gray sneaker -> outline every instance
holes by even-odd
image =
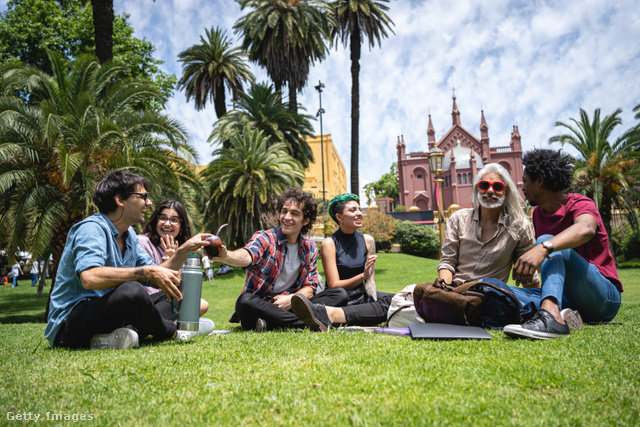
[[[583,323],[581,316],[577,310],[569,309],[571,308],[566,308],[561,311],[560,314],[563,319],[571,331],[572,330],[578,330],[582,328],[584,324]]]
[[[503,332],[508,336],[514,338],[547,339],[566,337],[570,337],[570,328],[565,324],[561,324],[557,322],[551,313],[544,309],[539,309],[530,320],[522,324],[513,324],[507,325],[503,328]]]
[[[137,332],[128,328],[119,328],[108,334],[97,334],[92,337],[90,341],[90,347],[92,350],[101,349],[128,349],[139,346],[139,338]]]
[[[265,320],[261,318],[258,318],[256,322],[255,331],[256,332],[266,332],[267,330],[267,325]]]

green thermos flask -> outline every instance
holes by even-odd
[[[177,329],[192,332],[197,335],[199,328],[199,317],[203,275],[202,274],[200,258],[199,254],[189,254],[181,274],[181,290],[183,298],[180,304]]]

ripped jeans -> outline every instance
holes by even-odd
[[[595,265],[588,262],[573,249],[565,249],[554,252],[540,266],[542,288],[522,288],[510,286],[513,292],[523,304],[533,302],[538,309],[541,301],[547,298],[552,298],[560,308],[572,308],[579,312],[584,321],[591,322],[609,322],[616,316],[621,304],[621,295],[618,289],[605,277],[601,274]],[[537,239],[536,244],[551,239],[552,235],[543,235]]]

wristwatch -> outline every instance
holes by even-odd
[[[548,240],[541,243],[543,247],[547,249],[549,254],[553,253],[554,249],[554,247],[552,243]]]

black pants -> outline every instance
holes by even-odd
[[[298,319],[292,311],[286,311],[274,304],[258,296],[248,293],[243,293],[238,298],[236,302],[236,313],[244,329],[250,330],[255,328],[257,319],[260,318],[266,321],[268,330],[278,328],[306,328],[305,323]],[[319,293],[310,299],[311,303],[322,304],[329,306],[343,306],[347,304],[348,300],[348,296],[346,292],[343,288],[331,288]]]
[[[347,325],[356,326],[374,326],[387,321],[387,313],[394,294],[389,293],[377,292],[377,301],[368,303],[352,305],[342,307],[347,321]]]
[[[171,303],[164,292],[160,291],[150,295],[151,300],[154,305],[159,311],[162,317],[169,320],[173,321],[177,321],[178,317],[178,314],[174,313],[173,309],[179,311],[180,307],[180,301],[174,300],[174,307]]]
[[[74,307],[62,325],[54,342],[54,347],[85,348],[89,347],[91,337],[96,334],[109,333],[118,328],[125,327],[130,327],[136,331],[141,339],[152,334],[155,340],[164,340],[172,337],[176,331],[176,325],[171,321],[162,317],[161,313],[154,305],[149,295],[143,286],[139,282],[132,281],[123,283],[102,297],[81,302]]]

